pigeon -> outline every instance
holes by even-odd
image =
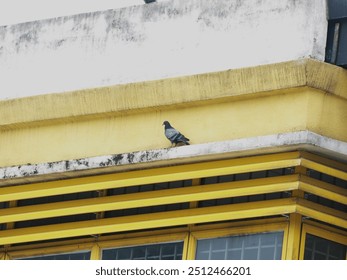
[[[165,127],[165,135],[171,143],[173,147],[174,143],[176,147],[178,143],[179,144],[190,145],[188,141],[191,141],[187,138],[177,130],[171,126],[169,122],[168,121],[164,121],[163,124]]]

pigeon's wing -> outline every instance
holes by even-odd
[[[171,128],[167,128],[169,129],[165,129],[165,135],[171,142],[175,141],[180,134],[179,131],[175,130],[177,129]]]
[[[190,141],[188,138],[183,135],[184,134],[179,133],[179,137],[176,139],[181,142],[185,142]]]

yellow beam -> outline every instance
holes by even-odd
[[[232,197],[261,194],[293,190],[298,189],[298,175],[283,176],[257,179],[206,185],[155,191],[114,196],[102,197],[87,199],[53,203],[10,208],[0,210],[0,223],[28,220],[87,213],[134,208],[187,202]]]
[[[311,227],[309,228],[314,228],[322,230],[326,232],[335,233],[335,234],[344,236],[347,238],[347,231],[344,230],[339,228],[328,226],[330,225],[320,223],[319,221],[307,220],[306,219],[304,225]],[[332,240],[334,240],[333,238]]]
[[[305,176],[301,176],[300,179],[299,185],[299,189],[306,192],[323,197],[327,199],[335,201],[343,204],[347,204],[347,189],[346,189],[321,181]]]
[[[101,250],[99,246],[97,245],[99,244],[94,244],[92,248],[91,249],[91,254],[90,259],[93,260],[100,260],[101,258]]]
[[[322,164],[308,159],[302,158],[301,165],[309,169],[312,169],[332,176],[335,177],[339,178],[343,180],[347,180],[347,171],[341,170]]]
[[[35,256],[52,255],[67,253],[72,253],[84,251],[90,251],[92,248],[93,244],[91,243],[81,243],[79,244],[66,244],[59,246],[55,246],[51,244],[47,244],[43,247],[30,249],[18,250],[18,248],[12,248],[10,249],[14,251],[8,251],[8,256],[12,259],[26,258]]]
[[[30,255],[38,255],[44,249],[46,251],[50,250],[53,252],[64,247],[63,252],[72,251],[76,251],[76,249],[68,249],[67,246],[76,246],[81,250],[91,249],[94,244],[97,244],[100,248],[107,247],[120,247],[119,243],[125,246],[136,244],[141,244],[136,242],[142,242],[146,238],[155,236],[159,242],[163,241],[164,242],[175,240],[180,240],[176,238],[180,233],[183,237],[181,238],[184,239],[187,233],[187,227],[185,226],[179,227],[153,230],[151,229],[146,231],[118,233],[110,235],[101,235],[97,238],[93,237],[85,237],[70,239],[66,239],[42,243],[33,243],[22,245],[17,244],[16,246],[7,246],[5,251],[5,248],[0,249],[1,254],[7,252],[12,256],[20,257],[23,255],[17,255],[23,253],[24,251],[29,252]],[[171,240],[162,239],[162,236],[170,236]],[[127,244],[127,240],[132,240],[132,243]],[[147,243],[147,240],[142,243],[143,244]]]
[[[302,219],[302,215],[301,215],[297,213],[292,213],[290,214],[289,227],[287,240],[286,255],[285,259],[288,260],[298,260],[299,258],[299,254],[301,233]]]
[[[267,201],[253,202],[202,208],[181,210],[149,214],[122,217],[88,221],[76,222],[54,225],[40,226],[29,228],[7,230],[0,232],[0,245],[28,242],[61,238],[73,237],[86,235],[147,229],[163,227],[212,222],[260,217],[292,213],[296,211],[296,203],[295,199],[290,198]]]
[[[334,169],[337,169],[342,171],[347,172],[347,164],[326,158],[321,156],[304,151],[300,151],[301,157],[312,162],[316,162],[325,165],[323,166],[328,166]]]
[[[240,226],[236,225],[237,226],[219,228],[215,229],[209,229],[195,230],[192,234],[198,239],[225,237],[235,235],[254,234],[262,232],[285,231],[287,227],[287,222],[273,222],[269,221],[269,223],[252,224]]]
[[[197,245],[197,241],[196,237],[192,234],[190,234],[188,239],[187,252],[185,258],[187,260],[195,260],[196,254]]]
[[[303,199],[298,199],[297,208],[297,213],[300,213],[301,215],[309,217],[323,222],[343,228],[347,229],[347,214],[343,212],[329,208]]]
[[[78,200],[37,205],[9,208],[0,210],[0,223],[13,222],[18,221],[52,217],[115,210],[178,203],[212,199],[269,193],[283,191],[300,190],[314,194],[340,203],[347,204],[347,190],[302,175],[298,184],[298,175],[286,175],[288,176],[275,177],[241,181],[190,187],[149,192],[97,198]]]
[[[347,246],[347,234],[346,232],[340,233],[334,228],[329,227],[329,229],[325,229],[321,227],[323,225],[319,224],[317,228],[317,226],[313,226],[309,224],[304,224],[303,226],[303,230],[307,233],[329,240],[342,244],[346,246]]]
[[[0,254],[0,260],[11,260],[11,257],[6,253],[2,253],[4,254]]]
[[[42,197],[55,195],[107,189],[148,184],[180,180],[185,180],[193,178],[202,178],[206,177],[257,171],[278,168],[292,167],[300,164],[299,152],[288,152],[279,154],[267,155],[210,162],[199,163],[188,165],[183,165],[144,170],[140,170],[114,174],[87,177],[56,181],[0,188],[0,202],[6,201],[26,199],[37,197]]]

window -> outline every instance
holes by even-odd
[[[131,247],[118,248],[108,249],[104,249],[102,252],[102,259],[105,260],[181,260],[183,251],[183,242],[176,242],[172,243],[166,243],[158,244],[146,245]]]
[[[328,6],[328,32],[327,37],[326,56],[325,61],[329,63],[335,64],[346,68],[347,66],[347,18],[347,6],[346,1],[336,0],[327,0]]]
[[[300,254],[300,259],[311,260],[345,260],[347,257],[347,240],[345,231],[322,224],[307,221],[303,226],[302,231]]]
[[[270,233],[266,233],[247,235],[233,236],[227,237],[198,240],[197,245],[196,259],[199,260],[272,260],[281,259],[283,238],[283,232],[272,232]]]
[[[346,257],[346,246],[342,244],[335,242],[309,234],[306,235],[305,248],[304,259],[307,260],[344,260]]]

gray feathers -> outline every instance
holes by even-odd
[[[171,144],[176,146],[178,144],[182,144],[189,145],[189,141],[191,141],[187,138],[177,130],[171,126],[169,122],[168,121],[164,121],[163,125],[165,126],[165,136],[166,136],[169,141],[170,139]]]

